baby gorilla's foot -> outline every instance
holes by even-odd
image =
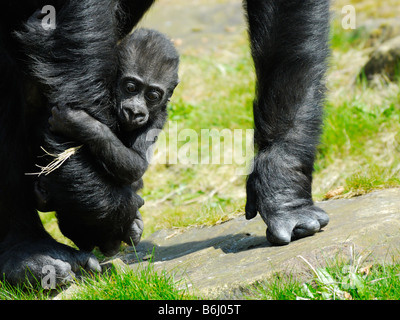
[[[133,245],[136,246],[140,241],[144,228],[144,224],[141,215],[139,211],[137,211],[136,216],[129,229],[127,232],[127,235],[124,241],[125,242],[129,245]]]

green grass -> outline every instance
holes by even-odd
[[[53,293],[50,291],[43,288],[40,283],[28,283],[16,286],[13,286],[8,283],[4,281],[0,283],[0,300],[45,300],[50,299]]]
[[[180,74],[181,81],[172,99],[169,109],[170,125],[173,121],[179,133],[183,128],[193,130],[200,139],[202,129],[214,129],[220,132],[224,129],[252,129],[252,103],[254,88],[254,74],[253,65],[245,36],[224,51],[213,53],[207,56],[198,56],[194,54],[183,55]],[[227,183],[234,177],[237,166],[233,165],[213,164],[199,164],[187,165],[179,164],[158,164],[152,165],[144,177],[145,187],[141,193],[147,204],[142,209],[146,225],[145,236],[160,228],[185,227],[196,225],[209,225],[228,218],[243,208],[243,193],[245,180],[245,176],[239,176],[231,183]],[[199,155],[207,151],[208,146],[204,140],[196,141]],[[168,145],[170,129],[168,125],[165,130]],[[178,147],[186,143],[186,141],[180,141]]]
[[[102,273],[90,274],[83,272],[84,276],[76,279],[68,286],[69,290],[62,292],[67,287],[48,290],[43,289],[39,281],[16,286],[12,286],[6,282],[0,282],[0,300],[46,300],[54,298],[56,295],[62,293],[57,298],[67,300],[169,300],[198,299],[191,291],[184,278],[177,280],[173,272],[161,271],[155,271],[152,261],[138,264],[136,268],[131,268],[127,266],[113,266]]]
[[[338,260],[322,268],[315,268],[309,264],[310,270],[314,275],[305,282],[295,279],[292,274],[277,274],[268,282],[262,282],[257,284],[250,290],[249,299],[278,300],[400,300],[400,264],[398,261],[391,264],[369,264],[362,267],[355,262],[347,263]]]
[[[400,163],[400,83],[398,75],[396,81],[390,82],[377,78],[376,82],[368,82],[363,76],[359,76],[370,50],[366,45],[369,36],[362,28],[354,30],[342,30],[339,21],[335,20],[332,25],[332,49],[331,66],[327,78],[328,92],[325,108],[324,126],[315,166],[313,191],[315,199],[321,199],[327,191],[343,186],[345,190],[343,196],[357,195],[388,187],[398,187],[400,183],[399,177]]]
[[[332,22],[330,40],[331,38],[331,46],[332,50],[339,50],[343,52],[347,52],[352,49],[361,49],[364,45],[368,38],[367,31],[363,28],[357,28],[353,30],[352,29],[348,30],[343,30],[341,26],[341,22],[337,19]]]
[[[140,265],[137,269],[125,268],[122,270],[118,268],[114,268],[102,274],[98,274],[85,277],[78,281],[76,288],[67,299],[82,300],[172,300],[195,299],[195,297],[190,291],[183,280],[176,280],[173,273],[169,273],[165,271],[156,272],[152,263]]]
[[[289,272],[276,274],[267,281],[259,282],[248,289],[245,298],[253,300],[390,300],[400,300],[400,263],[397,259],[393,259],[392,263],[370,263],[362,260],[362,255],[346,261],[338,257],[328,263],[323,267],[315,267],[303,258],[304,263],[308,269],[308,276]],[[101,274],[89,274],[80,279],[76,280],[67,293],[63,293],[58,298],[73,300],[196,300],[202,298],[189,288],[184,278],[177,280],[174,274],[166,271],[155,271],[152,262],[142,264],[135,269],[127,267],[114,267]],[[51,299],[62,290],[61,289],[49,291],[42,288],[39,283],[35,284],[30,283],[14,287],[4,283],[0,283],[0,300],[44,300]]]

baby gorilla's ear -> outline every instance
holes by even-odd
[[[173,92],[180,82],[180,80],[178,79],[175,84],[172,90],[172,92]]]
[[[174,91],[180,82],[180,80],[177,80],[175,84],[169,89],[168,93],[168,97],[167,101],[169,102],[170,101],[172,96],[174,92]]]

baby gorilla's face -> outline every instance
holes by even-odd
[[[118,121],[121,129],[126,132],[132,131],[141,127],[152,121],[157,113],[166,108],[169,99],[178,83],[178,72],[179,56],[172,44],[165,36],[155,31],[140,29],[135,31],[132,35],[126,37],[120,45],[119,51],[119,72],[116,84],[116,104]]]
[[[151,84],[146,83],[144,80],[137,75],[131,75],[127,77],[122,77],[118,83],[117,90],[117,113],[118,121],[122,130],[126,132],[132,131],[144,126],[149,120],[151,110],[157,109],[161,107],[165,104],[165,88],[159,85]]]

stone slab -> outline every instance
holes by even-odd
[[[253,283],[267,279],[277,272],[289,272],[293,274],[302,274],[308,268],[302,259],[298,258],[299,254],[316,267],[321,266],[339,254],[346,256],[362,255],[364,259],[390,262],[398,253],[400,246],[400,188],[377,191],[363,196],[350,199],[332,200],[318,203],[319,206],[327,211],[330,217],[330,223],[320,232],[313,236],[295,241],[286,246],[272,246],[265,238],[266,225],[259,216],[248,222],[243,215],[216,226],[190,229],[183,232],[176,230],[159,230],[141,242],[136,249],[136,253],[127,255],[122,259],[133,267],[137,266],[136,258],[147,259],[152,252],[155,270],[165,269],[174,272],[178,277],[183,276],[189,284],[198,292],[215,298],[240,296],[240,292]]]

